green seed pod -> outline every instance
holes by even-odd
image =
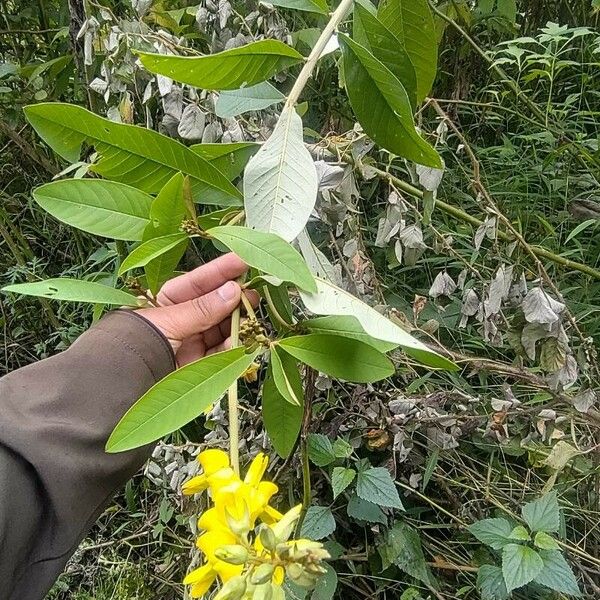
[[[221,560],[233,565],[244,565],[248,560],[248,552],[242,545],[226,545],[215,549],[215,556]]]
[[[260,585],[268,582],[272,579],[273,575],[275,569],[273,565],[269,563],[263,563],[254,569],[250,578],[250,582],[256,585]]]

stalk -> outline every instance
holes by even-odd
[[[239,412],[238,389],[238,381],[236,380],[230,387],[228,391],[228,409],[229,421],[230,443],[230,458],[231,466],[235,473],[239,475]],[[232,348],[238,347],[239,343],[240,313],[240,306],[232,313],[231,322],[231,344]]]

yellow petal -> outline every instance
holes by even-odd
[[[201,530],[210,531],[223,530],[228,531],[228,526],[221,513],[216,507],[212,507],[203,513],[202,513],[198,520],[198,528]]]
[[[214,563],[213,567],[224,584],[230,579],[241,574],[244,568],[244,565],[232,565],[227,563],[223,561],[218,561]]]
[[[202,552],[209,563],[214,563],[218,561],[217,557],[215,555],[215,550],[220,547],[223,546],[237,543],[237,539],[232,533],[222,530],[217,531],[209,531],[201,535],[196,541],[196,545]]]
[[[281,541],[287,541],[292,532],[293,525],[298,519],[302,509],[302,505],[297,505],[284,514],[280,520],[271,527],[276,536]]]
[[[279,566],[278,565],[275,569],[272,579],[272,583],[276,584],[277,585],[282,585],[285,577],[285,571],[283,567]]]
[[[208,485],[213,496],[223,488],[230,486],[233,492],[241,483],[240,479],[230,467],[226,467],[218,470],[208,476]]]
[[[265,472],[268,465],[268,457],[263,453],[259,453],[252,462],[245,477],[244,482],[256,488],[260,482]]]
[[[204,474],[194,477],[182,485],[182,493],[185,495],[192,495],[203,491],[208,488],[208,481],[206,476]]]
[[[209,449],[200,453],[197,458],[203,469],[205,474],[210,475],[223,468],[231,466],[227,453],[222,450],[216,449]]]
[[[210,564],[204,564],[204,565],[192,571],[187,575],[183,581],[184,585],[193,585],[208,579],[212,583],[216,576],[216,572],[212,568]]]
[[[267,504],[273,496],[277,493],[279,489],[277,485],[271,482],[265,481],[261,481],[258,485],[256,489],[258,494],[265,504]]]
[[[269,525],[273,524],[282,519],[284,515],[274,508],[269,505],[267,505],[263,511],[260,516],[261,521]]]

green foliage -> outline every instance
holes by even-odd
[[[252,86],[244,87],[238,90],[225,91],[220,94],[215,106],[215,112],[219,117],[226,118],[230,118],[247,112],[265,109],[284,100],[286,98],[279,90],[269,83],[265,81]]]
[[[356,476],[356,470],[342,467],[333,467],[331,482],[334,499],[338,497],[354,480]]]
[[[372,503],[382,507],[394,508],[402,510],[404,509],[393,480],[387,470],[382,467],[370,467],[359,471],[357,475],[356,492],[361,499]]]
[[[308,508],[302,527],[301,534],[302,537],[315,540],[320,540],[330,535],[335,531],[336,525],[335,520],[331,511],[328,507],[320,506],[312,506]]]
[[[522,515],[529,527],[534,532],[557,532],[560,526],[560,511],[556,492],[551,492],[538,499],[528,503],[522,507]]]
[[[136,247],[127,257],[120,266],[119,271],[119,275],[136,268],[144,267],[160,258],[165,254],[173,250],[178,250],[178,255],[187,245],[188,236],[183,233],[174,233],[168,235],[152,238]]]
[[[316,466],[323,467],[328,465],[335,461],[337,457],[334,451],[333,446],[328,437],[322,434],[310,434],[308,437],[308,455],[310,459]]]

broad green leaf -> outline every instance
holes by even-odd
[[[380,352],[386,353],[398,347],[398,344],[384,341],[376,339],[366,333],[356,318],[351,316],[334,316],[336,315],[313,318],[302,322],[302,326],[315,333],[322,333],[352,338],[360,341],[372,346]]]
[[[333,449],[334,453],[337,458],[349,458],[353,452],[353,448],[345,439],[341,438],[337,438],[333,443]]]
[[[337,588],[338,582],[337,574],[331,564],[327,564],[323,566],[326,570],[326,572],[318,578],[311,596],[311,600],[333,600]]]
[[[26,117],[41,138],[61,157],[72,163],[79,161],[81,144],[85,142],[93,146],[101,157],[90,169],[106,178],[128,184],[149,193],[157,193],[177,171],[191,177],[194,196],[203,202],[228,204],[238,203],[242,196],[237,189],[218,169],[195,152],[173,139],[146,128],[114,122],[96,115],[79,106],[60,103],[43,103],[29,106],[24,109]]]
[[[430,367],[457,370],[456,365],[432,350],[375,310],[348,292],[321,278],[316,278],[318,294],[309,294],[301,291],[300,295],[307,309],[315,314],[323,315],[352,316],[358,320],[366,333],[376,339],[385,341],[399,346],[410,356],[419,362]]]
[[[235,217],[239,212],[239,208],[231,207],[214,211],[197,217],[197,225],[203,230],[208,231],[208,230],[221,225]]]
[[[277,40],[268,39],[229,49],[215,54],[194,57],[189,57],[144,53],[138,53],[140,59],[145,68],[151,72],[165,76],[182,83],[209,90],[233,90],[253,85],[266,80],[277,73],[303,60],[302,55],[289,46]]]
[[[386,568],[393,563],[410,576],[430,586],[437,587],[437,583],[427,566],[418,531],[401,521],[395,523],[392,529],[388,532],[383,544],[381,544],[379,549],[382,560],[382,567]]]
[[[544,550],[559,550],[560,546],[554,538],[548,534],[541,531],[536,533],[534,540],[534,545],[538,548]]]
[[[227,351],[209,355],[170,374],[155,385],[138,400],[127,412],[118,423],[105,445],[108,452],[121,452],[148,444],[178,429],[197,417],[218,400],[233,383],[243,374],[253,361],[257,353],[246,354],[243,346]]]
[[[264,426],[277,453],[283,458],[287,458],[291,453],[294,447],[300,431],[303,411],[302,406],[291,404],[280,394],[274,381],[272,370],[272,364],[270,364],[262,391],[262,411]],[[281,361],[295,392],[295,397],[303,398],[303,388],[301,378],[295,361],[288,356],[282,354]]]
[[[381,508],[377,505],[371,502],[362,499],[358,495],[354,494],[348,502],[347,511],[348,516],[357,520],[372,523],[376,523],[387,524],[387,519]]]
[[[359,497],[380,506],[404,510],[403,506],[394,483],[387,469],[380,467],[374,467],[358,472],[356,490]]]
[[[187,246],[188,236],[184,233],[176,233],[160,237],[152,238],[136,247],[125,259],[122,263],[119,269],[119,275],[133,269],[143,267],[173,249]]]
[[[312,506],[308,508],[301,530],[301,538],[306,538],[314,540],[320,540],[330,535],[335,531],[336,524],[330,508],[322,506]]]
[[[350,103],[365,132],[378,144],[387,150],[399,156],[430,167],[442,168],[442,162],[437,152],[419,134],[415,128],[409,96],[400,81],[387,67],[365,48],[347,36],[340,33],[338,37],[342,51],[345,84]]]
[[[328,437],[322,434],[313,433],[308,435],[308,454],[310,459],[316,466],[323,467],[330,464],[336,460],[336,456],[331,442]]]
[[[154,200],[150,209],[150,222],[145,229],[143,235],[143,241],[146,242],[154,238],[175,234],[179,232],[182,221],[189,215],[184,196],[185,177],[180,173],[176,173],[165,185]],[[145,265],[145,271],[147,284],[152,293],[156,296],[161,286],[172,276],[188,245],[187,237],[186,240],[160,255]]]
[[[509,596],[504,580],[501,568],[493,565],[481,565],[478,571],[477,578],[477,587],[481,594],[481,600],[508,600]]]
[[[526,546],[517,544],[508,544],[502,548],[502,570],[506,586],[508,592],[521,587],[531,582],[541,573],[544,564],[540,555],[538,552]]]
[[[287,338],[280,341],[278,346],[300,361],[319,371],[336,378],[354,382],[375,382],[390,376],[394,373],[394,365],[386,356],[367,344],[354,339],[325,334],[309,334]]]
[[[341,277],[335,267],[318,247],[311,240],[305,228],[301,231],[296,240],[296,242],[313,275],[337,284],[341,282]]]
[[[524,519],[532,531],[554,532],[558,531],[560,524],[560,509],[558,503],[556,492],[551,492],[538,499],[524,505],[521,512]]]
[[[287,327],[280,323],[279,318],[288,323],[294,323],[293,309],[288,290],[288,286],[284,284],[277,286],[268,283],[262,288],[264,297],[269,297],[270,301],[266,308],[272,323],[278,331],[287,331]],[[271,303],[277,313],[276,317],[270,305]]]
[[[341,467],[334,467],[332,474],[331,480],[333,495],[334,499],[338,497],[354,480],[356,476],[356,472],[354,469]]]
[[[291,363],[292,373],[288,374],[286,371],[283,360],[285,353],[278,351],[277,347],[273,347],[271,351],[271,360],[272,376],[278,391],[285,400],[294,405],[300,406],[302,402],[302,396],[297,396],[297,390],[294,386],[292,380],[293,374],[299,372],[295,361],[287,361],[287,365]]]
[[[511,531],[510,536],[510,540],[525,541],[530,541],[531,539],[530,535],[526,528],[521,525],[518,525]]]
[[[502,518],[491,518],[478,521],[469,526],[470,533],[481,542],[491,547],[496,550],[500,550],[508,543],[513,527],[510,522]]]
[[[67,301],[126,306],[140,306],[140,301],[134,296],[124,291],[107,286],[99,283],[65,278],[56,278],[36,282],[10,285],[3,287],[1,291],[17,293],[24,295]]]
[[[289,281],[301,289],[309,291],[316,291],[316,285],[313,277],[301,255],[288,243],[277,234],[253,230],[247,227],[233,226],[220,226],[210,229],[210,235],[221,242],[240,257],[246,264],[283,281]]]
[[[417,99],[419,103],[429,94],[437,71],[437,51],[436,32],[433,17],[430,9],[427,0],[383,0],[379,6],[377,15],[380,21],[390,29],[403,44],[405,49],[409,56],[414,67],[417,81]]]
[[[48,183],[34,190],[33,195],[37,203],[45,210],[59,220],[71,226],[93,234],[120,240],[141,241],[144,229],[149,224],[149,213],[153,198],[147,194],[133,187],[120,183],[98,179],[68,179]]]
[[[277,234],[289,242],[296,238],[306,224],[315,205],[318,188],[318,176],[312,157],[304,144],[302,121],[292,106],[284,109],[270,138],[249,161],[244,173],[244,199],[247,223],[250,228]]]
[[[541,550],[539,553],[543,562],[543,567],[540,573],[534,579],[535,582],[558,592],[578,597],[582,595],[579,589],[578,583],[572,570],[560,551],[554,550]]]
[[[258,150],[261,145],[251,142],[240,142],[236,143],[208,143],[192,145],[190,149],[208,161],[230,180],[237,178],[243,171],[248,161]]]
[[[291,9],[317,13],[325,15],[329,13],[329,8],[325,0],[276,0],[272,1],[269,1],[270,4],[281,7]]]
[[[353,32],[353,39],[367,49],[393,73],[404,87],[410,100],[413,111],[416,106],[417,100],[417,81],[414,67],[408,54],[404,48],[402,43],[391,30],[386,27],[378,18],[365,8],[358,4],[354,7]]]
[[[302,406],[291,404],[280,394],[274,381],[272,369],[272,364],[270,364],[262,391],[262,411],[264,426],[277,453],[283,458],[287,458],[291,453],[294,447],[300,431],[303,411]],[[296,396],[302,399],[303,395],[303,388],[301,378],[294,360],[284,355],[281,359]]]
[[[271,84],[265,81],[252,86],[242,88],[238,90],[225,91],[221,92],[215,104],[215,113],[222,118],[231,118],[250,111],[257,111],[262,110],[285,100],[285,96],[276,88]]]

